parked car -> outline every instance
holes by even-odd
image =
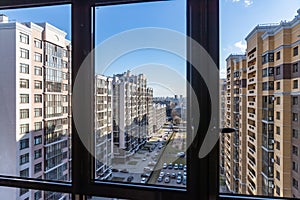
[[[163,167],[163,169],[166,169],[168,167],[166,162],[165,164],[164,162]]]
[[[183,152],[179,152],[178,154],[177,152],[177,157],[185,158],[183,157],[185,157],[185,153]]]
[[[159,176],[157,180],[158,182],[162,182],[163,178],[164,177]]]
[[[175,179],[176,177],[176,173],[172,173],[171,175],[172,176],[170,177]]]
[[[160,176],[162,177],[166,174],[164,172],[160,172]]]
[[[170,182],[170,178],[168,177],[166,177],[164,181],[165,183],[169,183]]]
[[[125,173],[129,173],[130,172],[126,169],[123,169],[119,172]]]
[[[143,177],[146,178],[150,177],[150,173],[142,173],[141,175],[142,179]]]
[[[131,181],[135,178],[133,176],[129,176],[127,179],[127,182],[133,182]]]
[[[174,164],[170,163],[169,162],[168,169],[173,169],[173,165]]]
[[[183,164],[179,164],[178,168],[180,169],[178,170],[183,170]]]
[[[178,170],[178,164],[174,164],[174,170]]]
[[[179,184],[183,181],[182,180],[181,176],[178,176],[177,179],[176,183]]]
[[[141,181],[141,183],[146,183],[146,178],[144,176]]]

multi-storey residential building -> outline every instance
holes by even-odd
[[[235,192],[245,193],[246,187],[246,178],[244,174],[246,173],[246,154],[245,150],[246,142],[246,133],[245,135],[246,127],[245,121],[246,117],[246,55],[230,55],[227,59],[227,78],[226,82],[227,84],[226,89],[225,104],[226,102],[225,111],[225,116],[226,116],[224,120],[225,126],[234,128],[236,132],[224,135],[224,164],[225,182],[230,191]]]
[[[226,79],[220,79],[219,86],[220,84],[220,93],[219,91],[220,99],[219,103],[220,105],[220,129],[225,127],[225,117],[226,99],[226,88],[227,86]],[[220,133],[220,140],[219,144],[220,152],[220,162],[219,160],[220,168],[220,175],[222,179],[224,176],[224,156],[225,158],[224,149],[224,134]]]
[[[95,152],[96,164],[95,169],[96,175],[96,179],[105,179],[111,175],[111,169],[113,154],[113,147],[112,130],[113,132],[112,120],[113,116],[112,111],[112,78],[100,75],[96,75],[95,78]]]
[[[9,21],[7,16],[0,14],[0,38],[1,42],[0,51],[1,58],[0,79],[3,98],[0,101],[0,106],[2,111],[0,128],[2,131],[0,142],[0,150],[4,152],[1,158],[1,163],[0,174],[9,175],[42,179],[66,181],[70,180],[70,132],[71,128],[70,103],[70,88],[71,84],[70,73],[70,44],[66,39],[66,33],[47,23],[42,24],[13,22]],[[35,191],[29,191],[25,189],[21,189],[16,193],[1,191],[4,199],[37,199],[41,198],[46,199],[58,199],[64,196],[60,193]]]
[[[243,148],[246,153],[246,172],[244,175],[246,178],[246,194],[255,195],[262,195],[292,197],[300,198],[300,192],[298,186],[300,179],[298,168],[299,162],[299,140],[298,133],[300,128],[299,119],[299,105],[298,105],[300,89],[299,90],[300,74],[299,68],[300,60],[299,50],[300,37],[300,10],[298,10],[298,14],[293,20],[288,22],[284,21],[278,24],[258,25],[250,32],[246,38],[247,43],[246,58],[247,77],[246,92],[247,96],[245,105],[246,109],[246,113],[240,112],[240,125],[246,124],[246,129],[240,133],[247,136],[244,141],[239,141],[247,145]],[[228,69],[227,77],[233,76],[234,72],[231,65],[227,64]],[[235,115],[232,110],[227,113],[227,117],[231,118]],[[233,87],[232,78],[228,83],[227,87]],[[234,127],[234,124],[228,122],[227,127]],[[235,96],[231,93],[227,93],[228,97],[232,98]],[[230,140],[228,145],[235,145],[234,141]],[[232,165],[230,162],[225,160],[225,165]],[[233,186],[227,185],[232,190]],[[242,194],[242,190],[236,191]],[[233,177],[229,173],[228,177]]]
[[[146,77],[142,74],[137,75],[133,75],[128,71],[122,74],[118,74],[113,76],[113,128],[114,156],[115,160],[120,159],[125,159],[129,156],[133,154],[147,139],[147,117],[148,119],[147,107],[149,104],[147,101],[147,81]]]
[[[166,105],[164,104],[158,104],[160,103],[156,104],[154,102],[153,107],[153,129],[155,133],[157,131],[165,124],[166,120]]]
[[[147,114],[148,112],[147,119],[147,137],[150,138],[155,133],[154,126],[154,118],[153,114],[154,110],[153,105],[153,89],[151,88],[147,88]]]

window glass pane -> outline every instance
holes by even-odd
[[[147,3],[96,7],[95,18],[95,72],[94,87],[95,95],[95,123],[94,148],[92,153],[95,157],[95,171],[93,175],[96,181],[107,181],[166,186],[171,187],[186,187],[187,168],[186,157],[187,140],[186,125],[186,77],[185,40],[177,41],[184,53],[181,57],[172,53],[170,49],[149,48],[140,44],[137,49],[130,49],[130,43],[137,41],[132,39],[125,39],[106,48],[101,46],[106,42],[113,41],[112,36],[117,38],[125,32],[133,31],[131,38],[139,29],[146,32],[142,35],[135,35],[134,39],[141,40],[148,40],[156,44],[155,38],[149,38],[149,26],[159,34],[164,34],[158,28],[168,29],[169,33],[175,31],[179,34],[185,34],[186,6],[185,0],[176,0],[171,2]],[[129,48],[125,55],[107,54],[103,56],[102,52],[120,48]],[[110,65],[106,63],[105,59],[110,56],[116,56]]]
[[[40,200],[49,199],[53,200],[62,199],[67,200],[72,199],[72,198],[71,194],[61,193],[45,191],[37,190],[22,189],[16,188],[4,187],[0,187],[0,191],[1,197],[2,199],[11,200],[15,199],[32,200]]]
[[[298,149],[300,144],[298,137],[300,126],[298,118],[300,111],[298,103],[300,74],[298,69],[299,61],[298,51],[299,39],[300,12],[299,8],[300,2],[279,0],[275,2],[269,0],[265,1],[220,1],[221,9],[220,19],[221,23],[221,54],[220,58],[221,70],[221,89],[220,94],[221,108],[220,113],[221,127],[235,128],[233,132],[220,135],[220,192],[247,195],[252,195],[300,198],[300,190],[298,190],[298,183],[300,177],[297,171],[300,160]],[[241,90],[238,95],[233,92],[237,89]],[[235,77],[235,73],[240,73],[240,77]],[[236,86],[236,82],[243,83]]]
[[[69,5],[7,10],[1,10],[0,21],[0,54],[1,58],[0,79],[0,85],[4,88],[0,102],[0,123],[1,134],[0,145],[0,175],[19,176],[26,178],[32,178],[65,181],[71,181],[71,117],[67,112],[63,113],[63,106],[67,111],[71,110],[71,78],[71,47],[70,16],[71,10]],[[30,190],[23,189],[16,192],[9,190],[0,190],[1,198],[8,199],[32,199],[63,199],[61,194],[57,194],[53,192],[47,192],[36,193]],[[56,61],[57,65],[51,65],[46,61],[46,57]],[[68,63],[67,67],[62,68],[58,65],[63,62]],[[66,74],[66,79],[61,78],[62,73]],[[67,96],[66,100],[62,102],[62,96]],[[64,84],[65,90],[61,90]],[[51,86],[53,90],[47,90]],[[3,195],[11,197],[3,198]]]

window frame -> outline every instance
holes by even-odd
[[[84,161],[89,161],[90,157],[81,157],[89,155],[82,144],[74,126],[72,127],[72,160],[72,177],[73,175],[72,183],[50,181],[25,178],[4,176],[0,175],[0,185],[3,186],[53,191],[73,194],[73,199],[84,199],[83,195],[99,195],[101,196],[127,198],[129,194],[134,192],[135,199],[143,198],[144,199],[163,199],[168,196],[168,199],[182,199],[182,195],[175,191],[166,191],[148,188],[145,189],[128,186],[119,185],[115,187],[110,184],[105,184],[93,185],[89,189],[90,182],[85,179],[82,181],[83,177],[88,177],[90,172],[89,165]],[[73,53],[72,58],[73,62],[72,71],[72,81],[76,77],[80,64],[85,58],[86,52],[90,52],[92,42],[91,37],[91,6],[96,5],[107,5],[127,3],[150,2],[159,0],[87,0],[83,1],[79,0],[12,0],[8,1],[0,1],[0,9],[32,7],[71,4],[72,14],[72,41]],[[219,61],[219,0],[187,0],[187,34],[200,43],[209,53],[218,67]],[[196,172],[188,183],[191,190],[183,194],[192,197],[193,194],[201,195],[201,199],[229,199],[233,197],[243,199],[248,197],[241,195],[219,194],[218,167],[218,159],[215,157],[219,155],[219,148],[217,144],[209,155],[203,159],[198,159],[198,153],[199,147],[205,136],[198,133],[196,140],[188,154],[190,160],[197,160],[190,167]],[[193,82],[195,89],[201,97],[201,108],[203,112],[209,115],[209,96],[203,84],[197,85]],[[193,70],[189,69],[188,73],[191,79],[195,81],[199,79],[199,75],[195,75]],[[87,169],[87,171],[81,170],[80,165]],[[84,44],[81,38],[86,38]],[[202,132],[206,134],[205,127]],[[261,198],[256,195],[257,199]],[[195,153],[190,154],[191,151]]]

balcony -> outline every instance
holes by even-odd
[[[256,67],[257,66],[253,65],[249,67],[247,72],[250,73],[254,72],[255,70],[256,72]]]
[[[254,101],[248,101],[248,107],[250,107],[255,108],[256,106],[256,102]]]
[[[255,96],[256,94],[256,93],[255,89],[251,89],[253,90],[248,90],[248,92],[247,92],[249,96]]]
[[[248,125],[248,129],[251,131],[257,132],[256,131],[256,127],[252,125]]]
[[[253,78],[250,78],[248,82],[248,85],[255,84],[256,84],[256,80],[254,76]]]
[[[256,115],[257,114],[249,113],[248,114],[248,118],[250,118],[254,120]]]
[[[255,150],[251,149],[253,148],[248,148],[249,152],[254,156],[255,156]]]
[[[249,141],[253,144],[255,144],[255,138],[253,138],[253,137],[248,135],[248,141]]]

